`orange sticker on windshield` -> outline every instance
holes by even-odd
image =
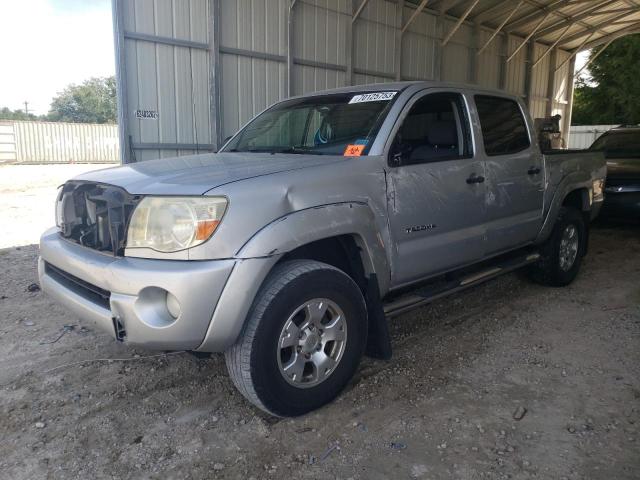
[[[361,156],[363,151],[366,145],[348,144],[346,148],[343,155],[346,156]]]

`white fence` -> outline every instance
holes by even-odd
[[[109,124],[95,124],[48,122],[0,121],[0,163],[116,163],[120,161],[119,150],[118,130],[117,125]]]
[[[619,125],[590,125],[588,126],[571,126],[570,128],[569,143],[568,148],[573,149],[584,149],[589,148],[592,143],[604,133],[612,128],[613,128]]]

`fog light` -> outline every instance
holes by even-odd
[[[166,301],[167,309],[171,316],[176,319],[180,316],[181,310],[180,304],[177,298],[171,293],[167,291],[166,297]]]

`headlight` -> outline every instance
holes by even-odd
[[[226,198],[220,197],[146,197],[136,206],[129,225],[126,248],[147,248],[166,253],[179,251],[202,244],[212,236],[223,217],[227,204]]]

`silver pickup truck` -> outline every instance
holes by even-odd
[[[153,349],[224,353],[231,378],[242,394],[259,408],[278,416],[300,415],[333,400],[352,377],[363,354],[386,359],[391,355],[387,318],[520,267],[528,267],[533,279],[552,286],[563,286],[574,280],[587,249],[588,225],[602,205],[606,165],[601,153],[559,151],[542,154],[521,99],[503,93],[444,83],[416,82],[349,87],[288,99],[270,107],[241,129],[218,153],[148,161],[87,173],[63,184],[56,202],[57,226],[42,234],[38,275],[44,291],[80,317],[91,320],[118,341]]]

